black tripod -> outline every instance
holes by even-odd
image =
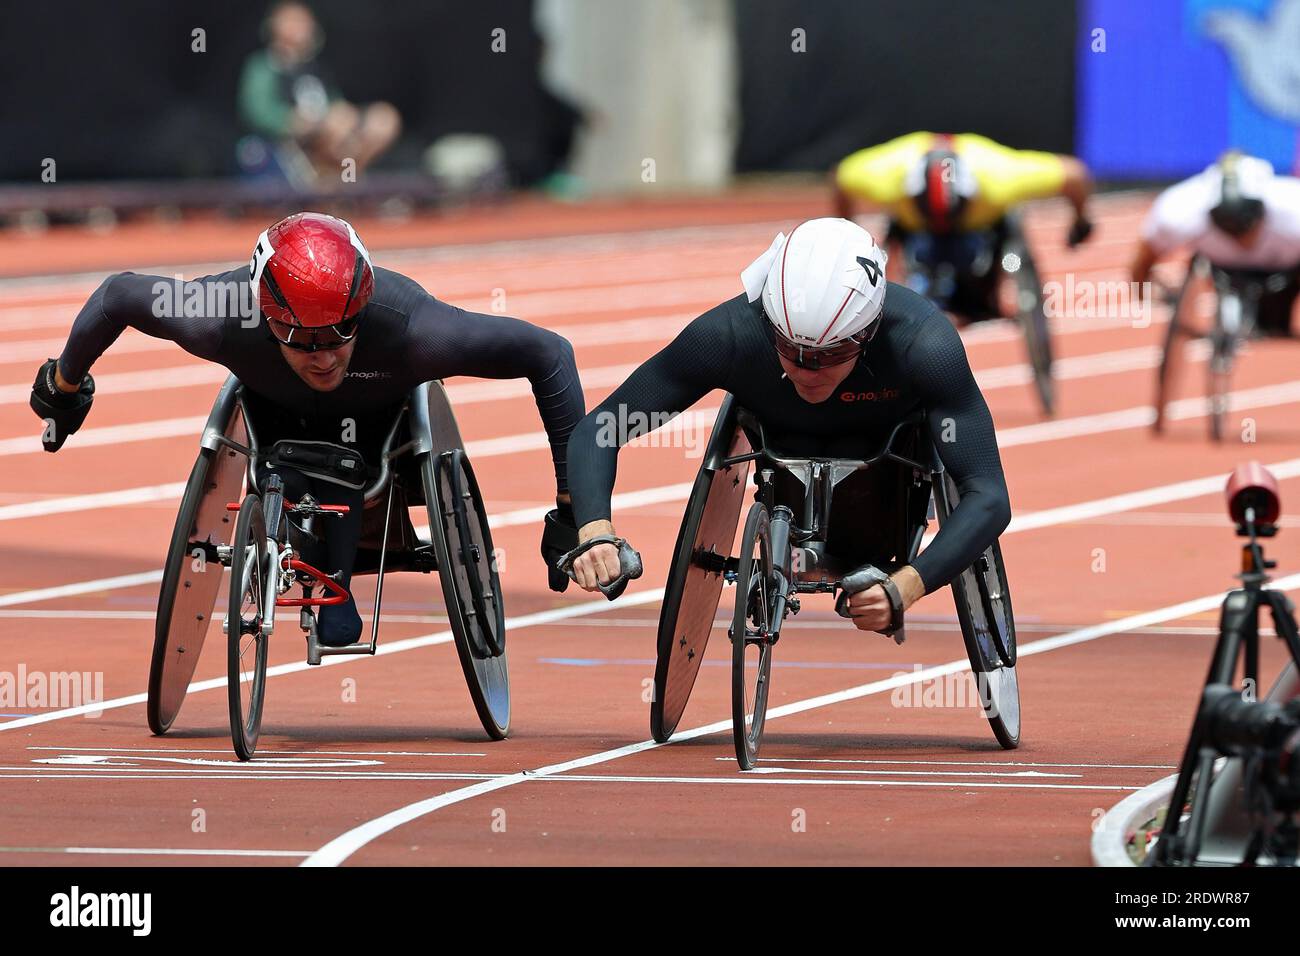
[[[1294,707],[1257,703],[1259,656],[1259,612],[1265,605],[1270,609],[1276,633],[1286,644],[1295,667],[1300,668],[1300,638],[1291,601],[1283,593],[1265,588],[1275,562],[1265,559],[1259,539],[1276,535],[1276,524],[1255,524],[1255,508],[1248,508],[1236,532],[1250,539],[1242,548],[1242,587],[1229,592],[1222,605],[1220,633],[1201,700],[1158,843],[1144,865],[1195,865],[1206,831],[1215,760],[1222,756],[1240,756],[1243,760],[1243,775],[1254,809],[1262,810],[1263,824],[1251,839],[1243,863],[1251,866],[1266,847],[1279,862],[1295,862],[1298,832],[1290,816],[1296,809],[1291,796],[1277,791],[1291,788],[1274,786],[1276,774],[1266,769],[1264,755],[1292,733]],[[1243,690],[1232,687],[1239,657],[1243,658]],[[1191,798],[1191,813],[1184,824],[1181,812]],[[1274,827],[1272,819],[1280,810],[1285,817]]]

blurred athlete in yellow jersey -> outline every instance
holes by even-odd
[[[897,226],[907,232],[955,233],[995,229],[1010,209],[1027,200],[1062,195],[1073,205],[1076,216],[1068,238],[1071,247],[1085,240],[1092,230],[1086,209],[1092,183],[1085,165],[1075,157],[1039,151],[1013,149],[976,134],[941,134],[917,132],[853,153],[839,164],[835,172],[837,212],[844,218],[851,218],[855,200],[886,213]]]
[[[999,284],[1003,276],[1015,273],[1017,312],[1026,329],[1027,344],[1045,411],[1052,413],[1050,333],[1043,313],[1041,284],[1014,208],[1030,199],[1065,196],[1076,212],[1066,240],[1072,248],[1087,239],[1093,228],[1086,211],[1093,184],[1085,165],[1075,157],[1039,151],[1012,149],[979,135],[917,132],[850,154],[834,171],[835,204],[839,216],[852,219],[855,202],[885,213],[891,222],[884,244],[890,252],[888,277],[907,285],[953,315],[969,321],[1001,316]]]
[[[1072,248],[1088,238],[1093,228],[1086,211],[1092,185],[1086,166],[1075,157],[1039,151],[1012,149],[980,135],[917,132],[850,154],[834,171],[836,210],[843,218],[852,218],[855,203],[889,215],[891,227],[886,246],[895,249],[912,237],[928,237],[929,241],[912,244],[911,254],[924,260],[943,259],[964,273],[977,266],[982,243],[970,241],[973,236],[994,237],[1000,247],[1005,240],[1007,212],[1027,200],[1062,195],[1071,202],[1076,215],[1066,240]],[[998,270],[987,270],[990,282],[975,301],[939,302],[974,319],[997,313],[989,298]],[[890,279],[904,281],[901,258],[894,255]]]

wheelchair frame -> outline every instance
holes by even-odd
[[[269,588],[263,615],[274,630],[274,607],[301,607],[299,622],[307,635],[309,665],[333,654],[376,653],[385,573],[391,570],[438,571],[455,643],[478,715],[490,738],[503,739],[509,731],[509,684],[504,642],[504,611],[482,499],[443,387],[437,381],[420,384],[399,408],[385,436],[378,474],[362,491],[367,505],[386,495],[377,558],[373,567],[361,560],[368,536],[364,523],[354,575],[378,574],[370,641],[341,648],[322,647],[316,639],[313,606],[345,600],[347,595],[327,574],[294,559],[283,569],[276,553],[276,573],[288,575],[285,586]],[[216,523],[214,499],[228,512],[242,485],[257,496],[256,470],[261,450],[243,399],[241,383],[232,375],[221,387],[200,439],[200,451],[178,514],[160,596],[149,687],[149,725],[155,734],[165,733],[176,718],[195,668],[222,576],[211,577],[207,562],[219,567],[231,561],[229,514]],[[423,503],[429,515],[429,542],[418,538],[406,508]],[[304,586],[303,599],[279,598],[294,582]],[[316,586],[335,592],[331,598],[312,598]],[[303,530],[311,533],[314,517],[308,517]],[[242,456],[242,467],[233,472],[233,462]],[[399,515],[393,515],[394,502],[402,503]],[[408,496],[410,478],[417,483]],[[399,545],[389,547],[395,533]],[[197,561],[185,568],[191,554]]]
[[[1210,353],[1207,363],[1206,397],[1210,438],[1222,442],[1228,405],[1227,395],[1235,362],[1243,344],[1255,338],[1260,300],[1268,293],[1280,291],[1294,278],[1295,269],[1263,273],[1216,266],[1198,252],[1189,261],[1186,274],[1176,294],[1166,292],[1165,298],[1172,310],[1157,375],[1156,414],[1151,428],[1157,433],[1163,432],[1169,396],[1175,386],[1175,369],[1181,357],[1180,348],[1192,340],[1206,338],[1210,339]],[[1182,311],[1194,280],[1208,278],[1213,285],[1216,298],[1212,324],[1206,336],[1199,336],[1182,321]],[[1180,332],[1188,341],[1179,342]]]
[[[1016,286],[1016,315],[1002,317],[1020,324],[1034,378],[1035,390],[1044,413],[1050,417],[1055,412],[1055,384],[1052,373],[1054,359],[1050,331],[1047,325],[1040,274],[1025,237],[1019,212],[1013,209],[1007,211],[999,222],[983,231],[994,235],[987,250],[981,254],[981,276],[994,269]],[[936,266],[920,263],[909,253],[907,239],[911,234],[892,221],[885,242],[894,242],[901,252],[906,279],[916,272],[924,273],[931,288],[941,278],[952,283],[954,293],[963,280],[970,281],[947,262]],[[945,311],[949,310],[949,301],[934,299],[930,288],[919,291]]]
[[[803,577],[791,570],[790,545],[825,544],[834,488],[853,473],[893,461],[911,478],[902,504],[908,511],[906,562],[918,554],[931,515],[943,522],[957,503],[957,487],[944,471],[925,434],[923,413],[916,413],[896,425],[879,454],[863,460],[783,456],[770,449],[760,422],[728,396],[722,406],[683,520],[666,588],[660,623],[654,697],[651,703],[651,731],[657,742],[669,740],[685,708],[711,632],[724,581],[736,582],[737,610],[730,633],[733,644],[733,721],[738,759],[745,770],[752,767],[761,733],[761,713],[743,710],[744,648],[737,652],[737,627],[746,629],[739,639],[748,643],[753,634],[744,624],[751,581],[738,581],[752,562],[745,558],[747,542],[742,542],[740,558],[731,555],[749,464],[758,464],[756,501],[764,505],[769,520],[761,522],[773,597],[761,641],[770,646],[777,642],[783,617],[799,610],[798,594],[836,592],[847,569]],[[996,737],[1008,749],[1018,746],[1020,718],[1013,615],[1000,549],[996,541],[951,584],[971,669],[981,676],[980,699]],[[794,475],[805,490],[800,520],[784,505],[773,506],[770,481],[777,468]],[[768,664],[761,661],[757,689],[764,710]],[[920,454],[899,452],[898,445],[915,436]]]

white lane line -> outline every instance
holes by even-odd
[[[390,781],[411,780],[455,780],[470,781],[494,779],[502,774],[466,771],[377,770],[352,768],[332,769],[265,765],[254,761],[243,765],[229,759],[209,762],[214,766],[193,766],[174,768],[154,766],[138,767],[127,764],[106,764],[90,762],[45,766],[0,766],[0,777],[19,775],[25,779],[33,776],[52,779],[62,779],[71,774],[120,779],[150,778],[219,779],[245,778],[265,780],[269,779],[320,780],[336,779]]]
[[[301,864],[307,867],[338,866],[367,844],[400,826],[450,805],[521,783],[613,761],[664,746],[648,740],[454,790],[399,808],[347,831],[325,844]],[[1216,593],[1144,613],[1035,641],[1018,649],[1019,656],[1031,656],[1159,622],[1176,619],[1220,605],[1224,594]],[[968,670],[969,662],[963,659],[783,705],[769,710],[768,721],[839,703],[884,693],[893,689]],[[732,721],[722,720],[675,734],[673,743],[731,730]],[[1300,573],[1277,580],[1272,586],[1280,591],[1300,587]],[[1027,785],[985,784],[981,786],[1023,786]],[[1098,787],[1094,789],[1135,789],[1118,787]],[[751,779],[739,775],[736,780]],[[821,781],[825,784],[844,781]],[[962,784],[971,788],[978,784]]]
[[[66,343],[66,336],[61,337],[13,342],[6,342],[0,352],[0,366],[15,364],[42,364],[47,358],[60,356]],[[129,328],[112,346],[114,356],[134,353],[164,351],[177,348],[174,342],[166,339],[152,338]]]
[[[142,392],[159,393],[164,390],[222,384],[230,374],[224,367],[209,363],[96,375],[96,393],[105,396]],[[505,379],[454,383],[447,386],[448,397],[457,405],[471,404],[532,396],[531,384],[525,379]],[[638,366],[631,363],[582,369],[580,376],[584,387],[618,385]],[[0,386],[0,405],[28,404],[32,387],[29,381]]]
[[[1081,521],[1149,507],[1156,505],[1222,493],[1226,487],[1228,476],[1219,474],[1038,511],[1014,517],[1005,533],[1014,533]],[[1300,476],[1300,457],[1269,464],[1265,466],[1280,480]],[[1224,526],[1225,520],[1221,516],[1217,522],[1220,527]]]
[[[768,241],[777,229],[789,229],[791,218],[708,225],[670,226],[493,240],[468,243],[376,248],[382,264],[422,264],[429,268],[454,264],[463,269],[468,259],[472,268],[486,268],[497,258],[513,268],[531,264],[534,257],[553,269],[555,258],[629,259],[638,262],[649,252],[665,250],[672,253],[710,243],[743,243],[737,267],[748,261],[742,253],[752,253],[748,243],[759,240]],[[14,296],[15,291],[32,290],[31,295],[40,296],[42,288],[52,288],[49,294],[66,296],[68,283],[84,283],[87,294],[115,270],[53,272],[38,276],[0,277],[0,289]],[[1147,190],[1128,190],[1094,197],[1094,222],[1121,227],[1133,226],[1149,206],[1154,194]],[[1067,211],[1050,201],[1030,204],[1034,210],[1027,224],[1031,236],[1045,235],[1054,239],[1067,220]],[[235,259],[143,265],[136,272],[168,276],[179,271],[186,275],[212,274],[234,267]],[[855,219],[874,231],[884,226],[883,217],[866,213]]]
[[[1004,534],[1035,530],[1180,500],[1198,497],[1220,491],[1227,480],[1222,474],[1204,477],[1015,516]],[[51,588],[0,595],[0,607],[50,600],[73,595],[161,581],[161,570],[141,574],[84,582]],[[636,507],[641,505],[687,499],[692,484],[688,482],[613,495],[612,502],[616,510]],[[490,527],[525,525],[540,521],[548,509],[544,506],[489,516]],[[1266,466],[1282,480],[1300,475],[1300,459],[1289,459]],[[428,535],[427,525],[420,525],[416,532]]]
[[[35,500],[0,507],[0,521],[11,520],[129,505],[167,502],[180,498],[184,491],[186,482],[174,482],[112,491]]]
[[[19,609],[2,609],[0,613],[0,619],[57,619],[112,620],[153,620],[156,616],[154,611],[120,611],[79,609],[57,610]]]
[[[556,782],[595,784],[639,784],[670,783],[676,785],[706,785],[735,784],[791,786],[829,786],[924,787],[960,790],[980,788],[1135,791],[1144,785],[1086,784],[1021,781],[931,780],[765,776],[748,774],[725,777],[590,775],[566,774],[562,775],[524,778]],[[177,771],[174,775],[155,771],[143,771],[137,775],[104,771],[94,773],[77,773],[41,774],[0,772],[0,780],[40,780],[48,782],[69,780],[122,781],[201,781],[205,783],[248,781],[259,782],[330,781],[407,782],[478,780],[486,785],[514,777],[464,774],[402,774],[384,775],[382,781],[376,774],[316,774],[252,775],[215,771],[208,773]],[[304,853],[304,866],[319,865],[310,862],[311,854]]]
[[[823,768],[801,768],[770,766],[759,766],[750,771],[755,774],[809,774],[896,777],[992,777],[1081,779],[1085,774],[1052,772],[1036,770],[987,771],[951,770],[895,770]]]
[[[1134,791],[1145,785],[1086,784],[1020,780],[1016,781],[946,780],[932,779],[789,777],[756,775],[752,773],[727,777],[600,775],[571,774],[524,778],[556,782],[595,784],[661,784],[713,786],[723,784],[818,786],[929,787],[951,790],[967,790],[977,788]],[[209,773],[180,771],[166,775],[157,771],[143,771],[138,775],[130,775],[125,771],[114,773],[105,770],[97,773],[36,774],[0,772],[0,780],[94,780],[100,782],[112,780],[135,782],[192,780],[206,783],[244,781],[266,782],[363,780],[373,782],[477,781],[491,783],[511,778],[502,776],[462,774],[304,774],[264,775],[232,774],[226,771],[213,771]],[[311,854],[304,853],[304,866],[318,865],[310,862]]]
[[[1116,411],[1004,429],[996,433],[1000,449],[1150,426],[1156,411],[1149,405]],[[0,506],[0,520],[11,520],[123,504],[148,503],[152,488],[160,498],[178,498],[183,491],[183,482],[63,498],[57,498]],[[1300,400],[1300,381],[1230,392],[1230,407],[1233,411],[1291,403]],[[163,425],[171,435],[197,434],[205,420],[193,418],[89,430],[80,431],[76,439],[84,445],[108,444],[123,441],[123,429]],[[548,444],[544,431],[466,442],[471,455],[493,457],[521,451],[545,449]],[[1169,420],[1184,420],[1204,417],[1208,412],[1203,398],[1176,400],[1166,409]],[[689,409],[676,425],[664,426],[679,429],[708,429],[713,422],[703,420],[716,415],[716,406]],[[0,455],[33,453],[42,450],[35,436],[0,440]],[[533,508],[494,517],[503,526],[540,520],[548,508]],[[657,491],[668,495],[667,488],[684,486],[689,494],[690,483],[629,494],[648,494],[644,504],[681,500],[670,496],[654,497]],[[662,429],[637,440],[652,447]],[[108,432],[101,440],[99,432]]]
[[[670,777],[648,776],[582,775],[544,776],[535,779],[558,782],[600,783],[604,782],[637,783],[705,784],[796,785],[907,787],[927,787],[953,790],[986,789],[1035,789],[1105,791],[1134,791],[1144,785],[1100,785],[1053,783],[916,780],[903,780],[800,778],[765,777],[739,773],[732,777]],[[302,866],[316,866],[314,855],[303,862]]]
[[[32,715],[0,723],[0,732],[143,703],[148,699],[145,692],[106,701]],[[611,603],[603,598],[506,619],[507,629],[518,630],[601,612],[611,607]],[[380,657],[416,649],[448,643],[452,640],[451,630],[447,630],[379,645],[374,656]],[[663,587],[620,597],[623,607],[657,602],[663,595]],[[304,660],[267,667],[266,677],[274,677],[308,670],[309,666]],[[188,694],[223,688],[228,684],[225,676],[191,683]],[[361,659],[341,656],[332,656],[324,659],[318,667],[334,666],[346,663],[356,665]],[[154,582],[160,579],[161,571],[147,573]],[[10,600],[23,595],[6,595]]]
[[[1065,769],[1139,769],[1148,770],[1177,769],[1169,765],[1099,764],[1089,763],[1052,763],[1009,761],[972,761],[859,759],[839,758],[779,758],[759,758],[758,763],[817,763],[867,765],[946,766],[962,766],[1019,767]],[[714,757],[715,762],[735,762],[733,757]]]
[[[30,846],[0,846],[0,854],[45,853],[76,855],[117,855],[172,856],[274,858],[300,858],[308,856],[309,852],[288,850],[177,848],[101,847],[52,847]]]
[[[333,756],[389,757],[487,757],[486,752],[428,752],[390,751],[334,751],[316,750],[308,751],[286,750],[269,750],[262,756],[269,757],[296,755],[312,757]],[[197,749],[177,747],[165,748],[131,748],[72,745],[53,746],[49,745],[31,745],[24,749],[31,751],[48,751],[141,754],[210,754],[229,755],[231,749]]]
[[[133,587],[144,584],[161,582],[163,572],[159,569],[151,571],[85,581],[64,585],[0,595],[0,607],[37,602],[102,591]]]

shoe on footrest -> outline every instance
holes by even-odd
[[[347,601],[340,604],[321,606],[317,614],[317,640],[320,645],[331,647],[343,647],[356,643],[361,637],[362,623],[354,598],[350,595]]]

